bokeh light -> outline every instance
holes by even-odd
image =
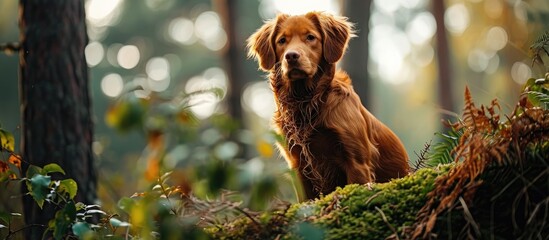
[[[196,38],[194,36],[194,26],[193,22],[189,19],[185,18],[174,18],[170,23],[168,27],[169,36],[174,40],[185,45],[189,45],[194,43],[195,41],[196,43]]]
[[[117,21],[120,14],[120,6],[123,0],[87,0],[85,6],[87,19],[91,25],[98,27],[106,26],[110,26],[114,25]]]
[[[169,63],[166,58],[162,57],[154,57],[149,60],[146,65],[146,72],[149,78],[155,81],[161,81],[169,77],[169,67],[170,67]]]
[[[532,72],[531,68],[526,64],[522,62],[516,62],[512,65],[511,70],[511,74],[512,78],[515,82],[519,84],[524,84],[530,77],[531,79]]]
[[[330,0],[272,0],[269,3],[260,7],[260,12],[266,15],[270,15],[269,18],[272,18],[276,12],[261,10],[261,7],[273,7],[278,12],[294,15],[302,14],[306,13],[310,11],[323,11],[334,14],[339,14],[340,10],[340,6],[338,1]]]
[[[467,60],[468,65],[470,69],[476,72],[482,72],[486,70],[488,66],[489,60],[490,59],[487,53],[484,51],[480,49],[475,49],[471,51],[470,50]]]
[[[139,50],[136,46],[132,45],[125,45],[119,49],[117,56],[117,59],[118,63],[122,68],[129,69],[136,67],[139,62],[140,58],[140,54]]]
[[[489,29],[486,34],[486,46],[487,46],[493,50],[498,51],[502,49],[507,45],[508,41],[508,37],[507,32],[503,28],[498,26],[494,26]]]
[[[224,91],[224,92],[228,91],[228,80],[226,74],[222,68],[213,67],[206,70],[200,75],[193,77],[186,82],[185,87],[185,92],[189,93],[208,90],[214,88],[218,88]]]
[[[407,26],[406,29],[406,33],[408,37],[411,42],[417,45],[423,44],[431,40],[436,32],[436,22],[432,14],[428,12],[424,12],[417,14]]]
[[[275,106],[273,93],[269,86],[267,82],[262,82],[251,83],[245,88],[242,99],[242,104],[244,108],[250,110],[254,113],[262,118],[267,120],[271,118],[275,110]]]
[[[444,17],[446,27],[449,32],[455,35],[461,35],[468,27],[470,23],[470,18],[469,11],[465,5],[461,3],[457,3],[448,7],[445,12]]]
[[[101,89],[105,95],[109,96],[110,97],[115,97],[119,96],[122,91],[124,87],[124,83],[122,78],[119,74],[113,73],[112,73],[103,77],[101,81]]]
[[[228,79],[224,69],[213,67],[206,70],[201,74],[193,77],[188,80],[185,85],[185,93],[191,93],[204,91],[204,93],[195,95],[192,96],[190,102],[192,110],[198,118],[203,119],[212,115],[216,110],[223,97],[219,98],[212,93],[207,91],[216,88],[221,89],[225,94],[228,90]]]
[[[392,25],[384,25],[386,24],[374,26],[370,31],[370,55],[372,59],[376,64],[377,68],[377,73],[382,80],[388,82],[395,84],[403,83],[407,78],[402,78],[402,73],[400,72],[405,64],[404,61],[405,57],[410,53],[411,49],[410,43],[405,33],[399,29]]]
[[[104,54],[104,49],[101,43],[99,42],[91,42],[86,46],[85,51],[85,55],[88,66],[93,67],[97,65],[103,60]]]
[[[202,44],[212,51],[217,51],[223,48],[226,44],[228,39],[227,35],[222,26],[218,14],[212,11],[205,11],[200,14],[196,19],[194,25],[195,32],[196,36],[200,39]]]

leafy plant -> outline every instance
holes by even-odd
[[[78,187],[76,182],[71,178],[57,180],[53,180],[51,176],[54,173],[65,174],[65,172],[58,164],[52,163],[46,165],[42,167],[31,165],[23,175],[21,168],[21,162],[25,160],[13,152],[14,146],[12,134],[4,130],[0,129],[0,136],[2,143],[1,151],[8,154],[8,160],[0,159],[0,183],[20,182],[24,184],[28,192],[24,193],[31,196],[36,204],[41,208],[46,204],[52,205],[56,212],[54,218],[50,220],[47,226],[43,226],[31,223],[16,229],[13,225],[13,218],[21,217],[22,215],[16,212],[4,212],[0,211],[0,234],[7,229],[7,234],[3,237],[8,240],[28,228],[35,227],[43,227],[46,229],[44,236],[49,233],[55,239],[63,239],[69,236],[76,236],[82,239],[90,239],[102,232],[102,236],[107,236],[106,231],[115,227],[113,226],[125,226],[122,222],[108,215],[100,209],[100,205],[87,205],[79,202],[75,203],[74,199],[78,191]],[[101,216],[101,222],[98,224],[93,224],[90,220],[95,218]],[[108,217],[107,221],[103,220]]]
[[[536,39],[532,45],[530,46],[530,50],[531,50],[533,54],[532,59],[532,64],[538,63],[539,65],[544,66],[545,64],[543,60],[543,54],[544,52],[546,56],[549,56],[549,31],[547,31]]]
[[[427,238],[438,232],[435,228],[438,219],[442,219],[457,208],[464,209],[464,215],[459,214],[458,219],[465,215],[465,220],[458,220],[454,218],[447,224],[456,224],[461,237],[469,236],[475,238],[480,238],[486,234],[499,235],[493,232],[481,232],[473,221],[473,213],[466,206],[479,206],[480,202],[483,204],[496,204],[493,198],[486,203],[483,197],[476,197],[477,192],[486,180],[484,176],[488,174],[495,174],[488,170],[507,167],[520,168],[512,174],[525,180],[524,185],[510,190],[516,192],[526,191],[539,178],[547,175],[547,171],[538,172],[533,175],[527,174],[529,168],[524,168],[525,165],[532,166],[532,169],[541,169],[534,166],[540,161],[545,161],[543,157],[529,157],[532,153],[539,152],[546,156],[549,139],[549,112],[539,107],[529,100],[528,94],[523,94],[511,116],[507,117],[507,121],[500,121],[500,114],[495,110],[500,108],[495,99],[488,107],[483,106],[475,107],[470,92],[466,88],[465,95],[465,108],[462,121],[457,122],[452,125],[454,129],[463,131],[459,139],[459,144],[454,148],[455,159],[463,161],[449,173],[436,180],[436,188],[430,193],[428,202],[420,211],[412,238]],[[523,203],[526,209],[517,206],[512,206],[523,210],[512,209],[512,211],[527,211],[521,216],[512,216],[514,221],[521,221],[525,218],[537,218],[536,214],[528,209],[548,199],[531,198]],[[504,231],[517,238],[539,234],[543,235],[545,227],[530,229],[515,224],[511,232]],[[495,184],[495,188],[501,188],[500,194],[507,191],[506,187],[502,189],[500,184]],[[548,163],[541,163],[543,168],[549,167]],[[503,222],[505,218],[501,218],[497,223]],[[445,229],[452,232],[457,230]],[[547,186],[540,185],[541,189]],[[536,176],[533,180],[530,176]]]

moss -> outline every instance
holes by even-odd
[[[288,205],[286,209],[264,213],[256,220],[258,225],[249,218],[242,218],[225,224],[210,232],[214,237],[222,239],[384,239],[397,236],[401,239],[407,239],[417,220],[418,213],[428,200],[427,195],[435,188],[435,179],[440,176],[445,176],[454,165],[450,164],[432,168],[421,169],[412,175],[383,184],[361,185],[353,184],[336,190],[332,193],[314,201]],[[549,158],[549,144],[541,144],[534,148],[526,149],[521,155],[510,153],[508,158],[521,158],[521,165],[509,159],[508,164],[491,166],[479,177],[481,182],[472,202],[466,209],[457,203],[448,211],[442,214],[433,222],[435,226],[430,233],[436,235],[440,239],[460,239],[469,237],[503,239],[528,239],[549,235],[548,215],[549,189]]]
[[[450,164],[434,168],[422,169],[409,176],[386,183],[366,185],[353,184],[336,190],[332,193],[314,201],[305,202],[291,205],[284,211],[277,211],[266,214],[260,218],[260,225],[255,224],[248,218],[243,218],[226,224],[211,232],[216,237],[220,239],[354,239],[383,239],[395,233],[400,235],[404,229],[411,226],[415,219],[417,211],[425,204],[427,193],[431,191],[436,177],[445,173],[450,169]]]

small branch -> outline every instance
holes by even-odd
[[[20,43],[16,42],[12,42],[10,43],[0,43],[0,51],[6,53],[4,54],[10,55],[14,53],[14,52],[18,52],[20,49],[21,48]]]
[[[471,212],[470,212],[468,207],[465,202],[465,200],[461,197],[459,197],[459,200],[463,208],[464,213],[464,217],[465,219],[473,228],[477,237],[480,236],[481,236],[480,231],[479,225],[476,223],[473,217]]]
[[[395,234],[396,239],[398,240],[400,239],[398,235],[398,233],[394,227],[389,223],[387,218],[381,209],[377,207],[374,208],[380,213],[383,220],[394,234]]]
[[[419,155],[418,153],[414,151],[414,153],[417,157],[418,158],[416,162],[413,164],[412,168],[412,172],[415,172],[421,168],[425,167],[427,165],[428,157],[427,155],[429,151],[431,146],[432,140],[427,143],[424,144],[424,149],[420,150],[420,151]]]
[[[35,227],[46,227],[45,225],[39,224],[31,224],[27,225],[19,229],[14,231],[10,231],[6,237],[5,239],[8,239],[13,235],[28,228]]]
[[[237,206],[232,206],[233,208],[234,209],[243,214],[247,217],[253,222],[256,227],[260,228],[261,226],[261,224],[252,216],[246,211],[242,209]]]

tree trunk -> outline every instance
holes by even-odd
[[[370,16],[371,0],[348,0],[344,2],[344,15],[348,17],[350,21],[355,24],[355,29],[357,29],[356,38],[351,40],[349,44],[349,50],[346,54],[342,62],[343,68],[349,75],[353,81],[353,85],[363,104],[367,108],[371,107],[371,102],[369,99],[369,95],[370,83],[368,70],[369,46],[368,35],[369,37],[369,22]]]
[[[240,123],[244,123],[244,117],[241,102],[241,97],[245,86],[247,82],[243,74],[243,63],[247,60],[244,54],[246,51],[244,45],[245,41],[239,38],[240,36],[237,21],[238,17],[239,1],[232,1],[226,0],[220,1],[212,1],[213,6],[220,16],[224,28],[226,32],[228,41],[224,49],[225,50],[223,58],[228,77],[229,87],[226,97],[228,106],[228,114]],[[246,157],[250,154],[246,148],[246,146],[238,141],[236,136],[236,132],[229,138],[239,144],[240,152],[237,157]]]
[[[246,59],[245,55],[244,42],[239,39],[238,28],[236,19],[238,18],[238,2],[225,0],[226,1],[214,1],[215,8],[220,15],[228,39],[226,48],[223,56],[230,85],[230,88],[227,94],[229,115],[234,118],[239,120],[243,120],[241,102],[240,100],[244,86],[246,82],[242,73],[243,64]]]
[[[95,200],[96,196],[95,188],[96,178],[91,147],[93,136],[93,129],[88,82],[88,70],[84,54],[84,49],[88,41],[85,22],[84,1],[20,0],[20,34],[21,38],[20,63],[20,88],[22,123],[21,149],[23,158],[26,162],[22,165],[25,172],[30,163],[41,167],[49,163],[57,163],[66,171],[66,178],[73,178],[79,186],[76,200],[89,204]],[[23,199],[23,204],[26,224],[41,224],[47,227],[48,220],[52,219],[55,209],[47,202],[41,210],[30,196],[26,195]],[[33,227],[27,231],[26,239],[41,239],[45,228]],[[23,185],[23,192],[27,191]]]
[[[436,48],[438,67],[438,99],[441,110],[441,119],[446,119],[444,112],[455,112],[451,85],[452,79],[451,80],[450,57],[450,53],[446,31],[444,17],[445,8],[444,1],[432,1],[433,14],[436,21]]]

